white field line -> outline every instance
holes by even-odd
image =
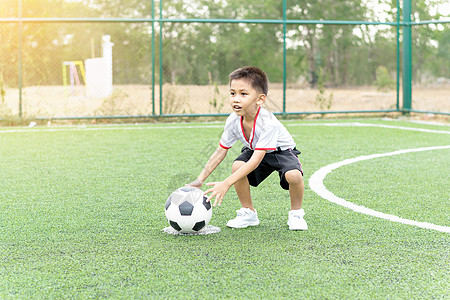
[[[104,126],[94,127],[80,126],[70,127],[72,126],[52,128],[50,127],[32,128],[10,129],[0,130],[0,134],[5,133],[19,133],[42,132],[50,132],[73,131],[97,131],[120,130],[151,130],[174,129],[180,129],[187,128],[185,129],[212,128],[223,128],[225,125],[204,125],[174,126],[129,126],[117,127]]]
[[[321,168],[310,177],[309,185],[313,191],[326,200],[353,210],[353,211],[399,223],[417,226],[423,228],[435,230],[443,232],[450,233],[450,227],[437,225],[431,223],[414,221],[412,220],[401,218],[397,216],[380,212],[358,205],[336,196],[325,187],[323,181],[326,176],[332,171],[342,166],[365,160],[408,153],[414,152],[450,149],[450,145],[445,146],[440,146],[420,148],[400,150],[382,154],[376,154],[356,157],[356,158],[347,159],[340,162],[334,163]]]
[[[450,126],[450,124],[444,123],[435,122],[429,121],[422,121],[416,120],[412,120],[408,122],[424,125],[429,125],[446,126]]]
[[[91,127],[84,125],[80,126],[50,127],[37,127],[14,129],[0,129],[0,134],[5,133],[13,133],[46,132],[73,131],[96,131],[119,130],[151,130],[174,129],[184,129],[219,128],[223,128],[225,124],[221,123],[222,124],[205,124],[180,126],[176,125],[159,126],[125,125],[120,126],[114,125],[104,125]],[[440,130],[436,130],[408,127],[377,124],[363,123],[357,122],[339,123],[333,122],[335,123],[301,123],[295,124],[289,123],[285,123],[285,126],[289,127],[304,126],[316,126],[347,127],[375,127],[422,132],[450,134],[450,131]]]
[[[446,131],[447,130],[436,130],[420,128],[408,127],[398,126],[379,124],[361,123],[359,122],[352,122],[348,123],[320,123],[316,124],[312,123],[300,124],[285,124],[288,126],[326,126],[359,127],[375,127],[392,129],[403,130],[414,131],[432,133],[437,133],[450,134],[450,130]]]

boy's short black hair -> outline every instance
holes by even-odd
[[[237,69],[230,74],[229,77],[230,85],[232,80],[239,79],[244,79],[248,80],[250,85],[256,90],[261,92],[267,95],[268,91],[268,80],[267,76],[264,71],[256,67],[246,66],[241,68]]]

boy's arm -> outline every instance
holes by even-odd
[[[223,181],[219,182],[208,183],[208,185],[214,186],[206,191],[205,190],[205,194],[212,193],[208,198],[207,201],[209,201],[213,198],[216,197],[214,204],[215,207],[217,203],[220,205],[222,201],[225,194],[232,185],[249,174],[251,172],[256,169],[263,159],[266,153],[266,150],[255,150],[251,157],[249,161],[247,162],[235,172]]]
[[[206,179],[216,168],[223,160],[226,157],[228,150],[219,146],[215,151],[210,157],[207,163],[201,172],[197,179],[187,185],[196,187],[200,188],[203,184],[203,183]]]

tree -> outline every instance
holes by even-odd
[[[436,77],[441,76],[450,77],[449,70],[449,64],[448,40],[442,38],[448,35],[449,28],[448,24],[439,25],[431,24],[425,24],[412,27],[412,45],[413,49],[412,54],[413,66],[412,71],[414,83],[419,83],[429,77]],[[441,0],[417,0],[412,3],[413,13],[411,19],[416,22],[435,19],[439,19],[442,17],[439,12],[438,7],[448,2]]]
[[[323,68],[325,73],[329,74],[329,80],[328,84],[335,85],[348,84],[349,80],[348,67],[350,63],[351,53],[353,49],[353,42],[356,38],[353,34],[353,25],[340,26],[315,24],[316,25],[302,25],[298,26],[297,42],[303,44],[307,54],[309,79],[311,84],[315,85],[319,67]],[[361,1],[340,1],[326,0],[316,1],[304,0],[292,6],[288,9],[288,15],[289,19],[338,20],[348,19],[348,12],[352,12],[351,19],[363,19],[364,7]]]
[[[181,83],[198,83],[203,84],[208,83],[210,76],[215,81],[223,83],[227,81],[228,75],[233,69],[245,65],[257,65],[264,69],[271,74],[272,80],[281,80],[282,76],[282,48],[276,33],[281,32],[281,26],[254,24],[217,24],[211,23],[199,24],[169,23],[164,26],[163,32],[165,80]],[[279,1],[254,1],[249,4],[234,0],[226,1],[214,1],[199,0],[186,3],[178,1],[164,1],[164,17],[169,18],[219,18],[245,19],[266,18],[280,19],[281,7]]]
[[[155,23],[155,45],[161,40],[163,45],[163,83],[194,84],[226,83],[231,70],[244,65],[257,65],[267,71],[271,82],[281,82],[283,78],[283,26],[279,24],[218,23],[200,22],[195,23],[179,22],[165,22],[159,37],[159,23]],[[24,23],[22,54],[25,85],[48,84],[61,84],[61,62],[69,60],[84,60],[91,57],[91,40],[95,46],[94,56],[100,56],[101,35],[110,34],[114,44],[114,82],[118,84],[135,83],[142,84],[151,82],[151,55],[152,35],[150,22],[78,23]],[[327,80],[324,86],[360,85],[373,83],[376,78],[376,68],[381,65],[385,66],[389,73],[396,71],[396,26],[356,25],[312,25],[287,25],[287,73],[289,81],[296,81],[300,76],[308,77],[312,85],[317,83],[318,70],[322,68]],[[257,0],[253,1],[231,0],[163,0],[163,18],[172,19],[199,18],[206,19],[283,19],[282,4],[280,0]],[[151,1],[131,0],[24,0],[23,17],[60,17],[149,18],[151,14]],[[365,1],[302,0],[293,2],[288,0],[287,19],[397,21],[396,0],[378,0],[384,12],[380,14]],[[413,26],[413,46],[414,78],[418,79],[418,74],[449,77],[448,24],[432,25]],[[0,30],[0,72],[4,75],[5,85],[14,86],[18,84],[18,23],[2,23]],[[414,21],[440,18],[435,8],[446,0],[417,0],[413,3]],[[8,1],[0,1],[0,17],[18,16],[17,5],[13,5]],[[159,50],[157,46],[155,56],[158,65]],[[159,2],[155,10],[159,16]],[[156,65],[156,79],[160,69]]]

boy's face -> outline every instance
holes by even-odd
[[[265,102],[266,96],[260,92],[254,89],[249,82],[245,79],[233,79],[230,84],[230,103],[231,107],[235,113],[239,116],[250,117],[254,118],[260,105],[261,105]]]

